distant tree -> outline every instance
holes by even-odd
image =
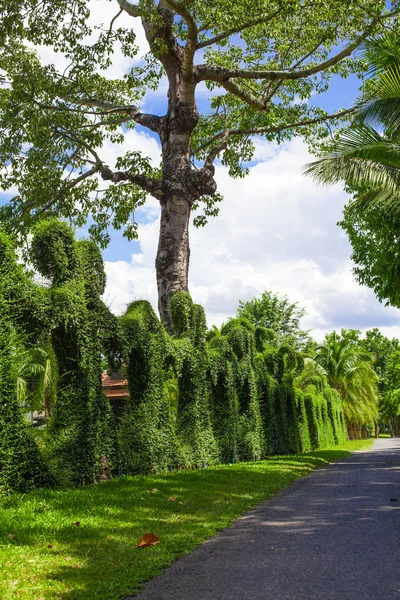
[[[192,211],[202,205],[204,212],[194,218],[197,225],[204,225],[208,217],[218,214],[218,201],[214,162],[220,154],[232,177],[243,177],[256,149],[251,136],[258,135],[278,143],[300,133],[308,140],[328,135],[330,125],[348,116],[348,109],[329,114],[307,100],[327,90],[331,76],[363,75],[365,64],[353,51],[370,35],[382,31],[399,13],[397,2],[388,10],[386,0],[245,0],[241,2],[192,0],[112,0],[116,14],[109,25],[90,26],[88,1],[82,0],[0,0],[0,48],[0,161],[9,168],[0,172],[0,185],[5,189],[18,187],[18,195],[11,201],[5,214],[7,222],[22,230],[44,216],[66,217],[81,225],[91,218],[90,232],[105,244],[109,238],[108,227],[123,228],[128,239],[136,238],[137,226],[134,215],[149,193],[161,203],[161,222],[156,264],[160,314],[170,328],[169,300],[175,292],[188,290],[189,246],[189,223]],[[128,131],[139,124],[160,138],[162,157],[160,170],[142,152],[132,149],[118,157],[115,165],[106,164],[103,145],[123,143]],[[138,52],[134,24],[142,26],[150,50],[120,81],[101,75],[111,65],[115,48],[120,48],[124,56],[133,59]],[[167,79],[166,110],[164,115],[142,112],[151,102],[151,93],[159,87],[163,76]],[[48,46],[65,57],[67,66],[60,71],[52,64],[43,67],[34,50],[35,46]],[[200,116],[196,95],[201,85],[207,87],[211,98]],[[96,5],[93,1],[92,17],[96,18]]]
[[[395,338],[390,340],[381,333],[378,328],[374,328],[374,329],[367,331],[365,337],[360,342],[361,346],[368,352],[372,353],[374,357],[374,369],[379,377],[379,390],[381,394],[385,392],[387,384],[387,371],[389,362],[393,360],[393,356],[400,348],[400,344],[399,340]]]
[[[392,434],[396,436],[400,435],[400,350],[396,350],[388,359],[385,372],[385,386],[380,403],[380,413],[383,421],[387,423],[391,426]]]
[[[301,319],[305,316],[306,312],[304,308],[299,306],[297,302],[291,303],[286,296],[281,296],[272,292],[266,291],[261,294],[261,297],[252,299],[247,301],[239,301],[239,306],[237,310],[237,316],[246,319],[258,327],[261,327],[272,330],[277,334],[280,343],[291,343],[297,348],[302,348],[310,341],[309,332],[300,328]]]

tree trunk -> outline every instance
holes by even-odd
[[[170,317],[169,304],[171,298],[174,293],[180,291],[188,291],[188,274],[190,253],[189,240],[189,223],[191,208],[191,202],[177,195],[170,197],[161,204],[161,218],[159,240],[156,262],[156,270],[158,293],[158,306],[161,318],[168,330],[172,331],[172,325]]]

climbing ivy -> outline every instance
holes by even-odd
[[[56,357],[58,378],[57,393],[46,437],[48,461],[60,484],[73,485],[92,482],[102,477],[110,476],[115,458],[115,448],[110,407],[101,390],[101,351],[98,330],[102,328],[98,320],[98,298],[104,287],[97,271],[100,261],[92,261],[94,250],[86,245],[79,247],[70,228],[67,224],[54,219],[40,223],[35,227],[31,248],[31,260],[39,273],[51,281],[48,291],[51,319],[51,342]]]
[[[178,382],[177,424],[177,433],[184,462],[186,466],[203,466],[217,463],[220,457],[211,422],[211,392],[208,374],[209,361],[206,344],[206,322],[203,308],[193,303],[189,293],[179,292],[172,297],[170,305],[171,317],[175,333],[173,344],[176,374]]]
[[[37,283],[28,269],[18,262],[12,241],[0,231],[0,490],[24,491],[45,485],[72,486],[106,479],[118,474],[153,473],[169,469],[204,467],[223,461],[253,460],[273,454],[304,452],[341,443],[347,438],[341,401],[337,391],[329,387],[325,374],[271,329],[253,324],[243,317],[232,319],[220,328],[207,331],[204,309],[193,302],[188,293],[175,293],[170,304],[173,334],[166,331],[149,303],[142,300],[131,303],[121,318],[115,317],[101,299],[106,281],[101,252],[91,241],[76,241],[73,232],[66,223],[51,219],[34,227],[29,256],[31,263],[45,281]],[[19,355],[40,355],[51,356],[53,365],[50,416],[45,435],[39,449],[25,419],[24,410],[17,393]],[[122,416],[116,419],[102,390],[101,377],[105,360],[111,371],[122,370],[127,374],[129,390]]]
[[[35,297],[33,284],[18,263],[11,241],[4,233],[0,231],[0,490],[14,490],[26,493],[30,488],[52,484],[52,479],[44,460],[25,421],[23,409],[18,403],[16,382],[18,375],[16,361],[17,354],[24,341],[26,346],[33,342],[33,330],[37,323],[34,314],[29,329],[30,335],[26,334],[22,340],[22,323],[32,307]]]
[[[164,384],[164,372],[167,353],[166,332],[148,301],[137,301],[130,304],[121,320],[127,347],[126,363],[130,394],[119,430],[121,468],[124,473],[148,473],[164,470],[177,463],[177,444],[173,418],[168,401],[168,394]]]

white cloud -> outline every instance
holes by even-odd
[[[315,336],[320,340],[324,333],[341,327],[366,329],[378,326],[389,335],[400,335],[399,310],[392,308],[386,308],[377,302],[372,291],[356,284],[352,276],[350,259],[351,249],[344,232],[335,224],[340,220],[346,197],[340,187],[327,188],[318,186],[302,175],[302,167],[311,159],[301,139],[296,139],[279,147],[271,144],[258,143],[259,163],[252,168],[248,177],[240,181],[230,179],[225,168],[217,167],[217,177],[219,189],[225,197],[220,214],[203,229],[191,229],[190,290],[195,301],[203,304],[206,310],[209,324],[219,324],[235,313],[239,298],[245,300],[259,294],[266,289],[288,295],[290,299],[306,307],[308,314],[302,325],[315,329]],[[157,300],[154,263],[158,240],[157,205],[152,203],[151,209],[154,220],[139,226],[140,255],[135,255],[132,261],[107,262],[108,286],[107,291],[115,312],[121,312],[128,302],[136,298],[148,298],[156,308]]]

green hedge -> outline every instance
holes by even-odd
[[[305,370],[303,357],[290,346],[281,346],[274,332],[251,324],[244,318],[232,319],[219,330],[214,328],[207,333],[204,309],[194,303],[188,293],[175,293],[170,306],[173,334],[167,333],[148,301],[132,302],[120,320],[113,316],[101,300],[105,285],[103,262],[98,248],[88,241],[77,242],[67,224],[52,220],[40,224],[35,228],[30,257],[37,270],[51,282],[47,287],[34,284],[16,258],[10,240],[0,233],[0,487],[20,490],[52,484],[68,486],[97,481],[117,474],[152,473],[169,469],[201,467],[218,463],[258,459],[273,454],[304,452],[344,442],[346,435],[340,397],[318,374]],[[57,376],[50,420],[39,450],[26,424],[16,396],[17,366],[13,360],[16,343],[30,349],[46,343],[55,357]],[[101,388],[102,365],[106,357],[112,369],[125,368],[130,394],[119,422],[115,424],[109,403]]]

